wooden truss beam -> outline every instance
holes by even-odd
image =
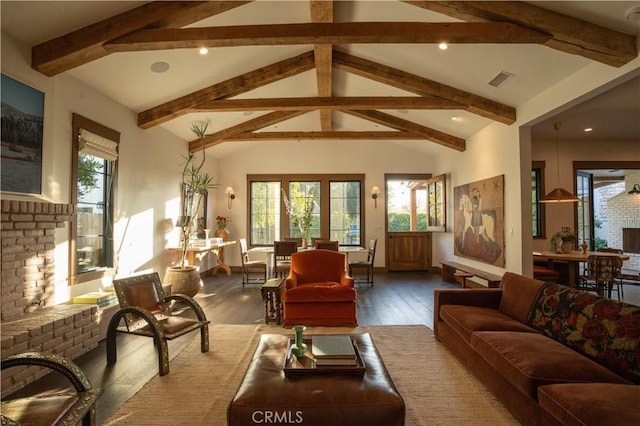
[[[516,120],[516,113],[515,108],[431,80],[371,61],[345,53],[334,50],[333,57],[334,67],[407,91],[423,96],[436,96],[465,105],[464,109],[475,114],[506,124],[513,124]]]
[[[409,1],[404,2],[458,19],[470,22],[509,22],[552,35],[543,45],[563,52],[582,56],[615,67],[619,67],[635,59],[638,54],[636,37],[613,30],[576,18],[556,12],[522,1]]]
[[[532,43],[543,44],[551,37],[547,34],[509,23],[441,23],[405,22],[350,22],[346,23],[313,23],[189,28],[147,29],[137,31],[105,43],[104,48],[111,52],[123,52],[161,50],[184,48],[274,45],[379,43],[439,43],[443,40],[453,43],[468,43],[472,44],[491,43]]]
[[[110,40],[144,28],[179,28],[243,5],[251,1],[161,1],[147,3],[143,5],[43,43],[32,47],[32,68],[48,76],[53,76],[101,58],[110,53],[104,49],[103,44]]]

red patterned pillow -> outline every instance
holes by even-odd
[[[529,312],[527,323],[546,335],[587,356],[636,384],[640,384],[640,307],[622,302],[611,300],[554,283],[546,283],[540,289]]]

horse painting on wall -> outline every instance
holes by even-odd
[[[504,175],[486,179],[455,187],[454,192],[454,254],[460,256],[478,260],[482,262],[501,267],[505,267],[504,248]]]

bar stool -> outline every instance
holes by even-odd
[[[461,278],[462,280],[462,288],[467,288],[466,282],[467,278],[470,278],[474,276],[474,274],[465,272],[456,272],[453,274],[457,281],[457,278]]]

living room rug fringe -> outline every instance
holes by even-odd
[[[293,334],[292,330],[272,325],[220,325],[210,326],[210,352],[204,354],[200,352],[199,336],[171,361],[169,374],[163,377],[155,376],[136,394],[126,402],[103,424],[108,425],[226,425],[226,408],[235,394],[257,345],[259,335],[265,333]],[[518,423],[493,395],[436,340],[431,330],[423,325],[402,325],[398,326],[360,326],[355,328],[309,327],[304,334],[370,333],[398,390],[404,398],[406,407],[406,425],[517,425]]]

